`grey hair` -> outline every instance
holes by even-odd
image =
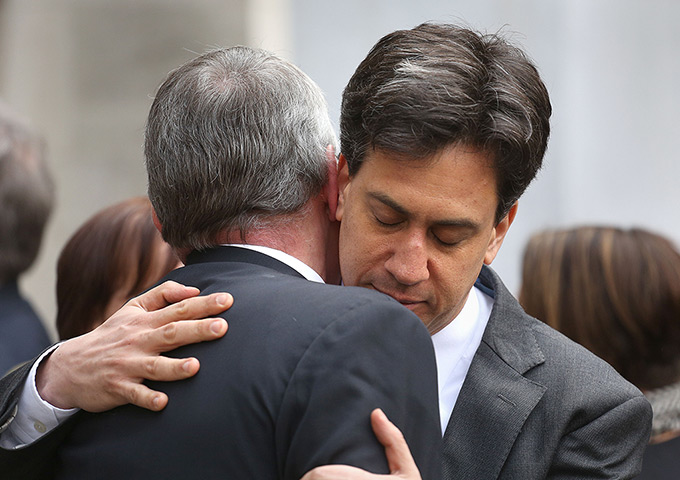
[[[38,253],[46,224],[52,211],[54,202],[54,183],[46,162],[44,152],[44,141],[32,128],[0,102],[0,226],[0,285],[14,281],[33,264]]]
[[[326,147],[337,143],[323,94],[318,86],[297,67],[267,51],[238,46],[208,52],[172,71],[160,87],[150,110],[146,130],[145,153],[148,176],[148,194],[160,221],[164,239],[175,248],[201,249],[213,245],[218,234],[223,231],[240,231],[242,238],[248,230],[271,218],[298,213],[309,200],[319,193],[327,181]]]

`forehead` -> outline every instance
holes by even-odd
[[[369,195],[387,198],[404,208],[423,215],[439,217],[456,217],[474,215],[480,221],[489,215],[494,216],[497,204],[497,189],[492,157],[488,154],[475,148],[464,145],[454,145],[445,148],[433,155],[423,159],[415,159],[383,150],[373,150],[368,152],[359,170],[351,180]]]

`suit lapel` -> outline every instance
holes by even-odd
[[[532,332],[525,322],[525,315],[515,300],[492,270],[484,267],[480,276],[483,286],[493,290],[495,299],[493,309],[481,343],[471,364],[444,436],[444,476],[446,480],[457,478],[481,480],[498,478],[500,472],[522,426],[545,392],[546,387],[524,377],[523,373],[545,361],[543,355],[535,340]]]

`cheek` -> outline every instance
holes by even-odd
[[[339,255],[339,261],[342,279],[346,284],[351,281],[354,275],[355,266],[353,261],[356,257],[353,246],[354,244],[354,240],[350,234],[349,236],[349,221],[346,216],[340,226],[339,243],[338,247]]]

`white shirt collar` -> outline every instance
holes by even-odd
[[[310,267],[298,259],[282,251],[269,247],[256,245],[238,244],[225,244],[222,246],[237,247],[253,250],[264,254],[276,259],[292,268],[302,275],[307,280],[321,283],[325,283],[320,275]]]
[[[432,336],[436,358],[438,378],[441,426],[443,435],[473,358],[479,346],[493,306],[493,299],[474,286],[470,292],[462,311],[446,327]]]

